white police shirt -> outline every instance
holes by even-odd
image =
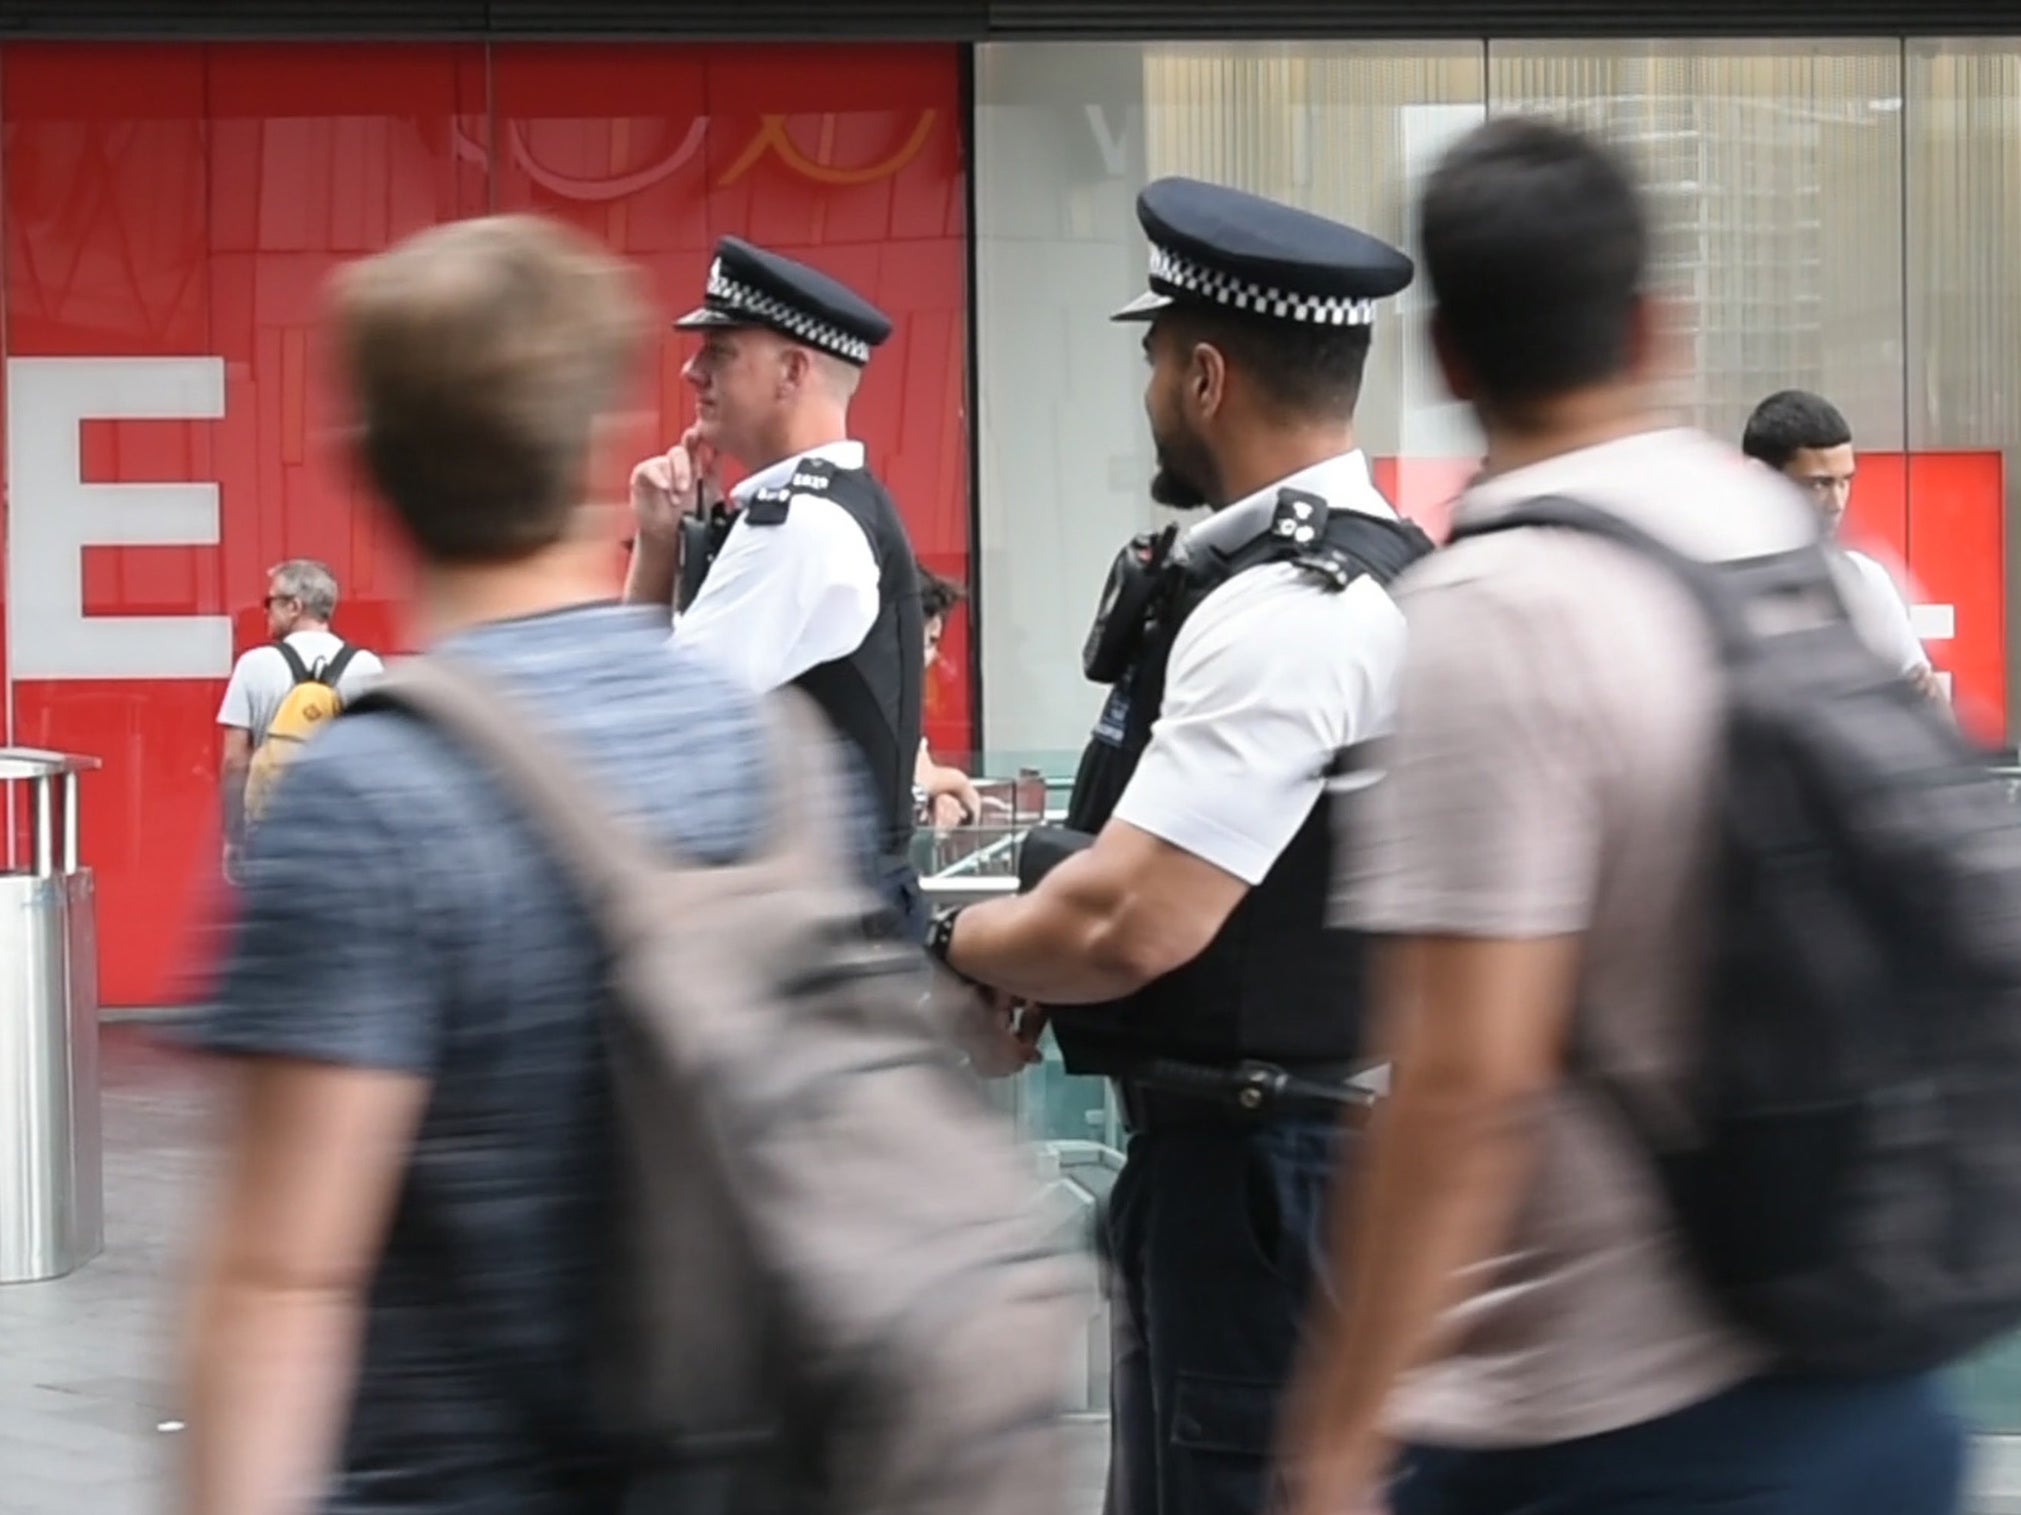
[[[1271,564],[1239,573],[1207,594],[1181,628],[1171,652],[1161,713],[1144,754],[1113,815],[1253,885],[1260,884],[1320,798],[1326,768],[1339,749],[1385,734],[1392,724],[1405,635],[1404,617],[1384,589],[1366,575],[1337,592],[1291,564]],[[1316,494],[1334,510],[1352,510],[1388,520],[1397,516],[1372,484],[1364,455],[1356,451],[1316,464],[1231,505],[1188,530],[1224,541],[1244,541],[1270,524],[1281,488]]]
[[[820,494],[793,493],[785,520],[774,526],[751,527],[740,510],[694,603],[676,618],[673,635],[676,644],[697,650],[759,694],[786,685],[811,669],[854,653],[874,627],[880,607],[880,576],[874,552],[862,527],[840,506]],[[853,471],[866,465],[863,444],[849,440],[824,445],[775,463],[737,484],[731,495],[741,508],[757,490],[786,484],[804,459],[819,459]]]

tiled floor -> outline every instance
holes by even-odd
[[[168,1508],[164,1495],[174,1438],[170,1382],[190,1218],[206,1169],[204,1077],[193,1063],[163,1053],[133,1029],[111,1029],[105,1044],[106,1250],[84,1270],[62,1281],[0,1290],[0,1515],[141,1515]]]
[[[51,1283],[0,1288],[0,1515],[168,1515],[178,1419],[171,1386],[191,1231],[201,1207],[209,1165],[209,1087],[203,1065],[165,1049],[145,1027],[108,1027],[104,1048],[106,1247],[103,1255],[72,1277]],[[1104,1427],[1082,1427],[1080,1508],[1097,1510]]]
[[[110,1027],[105,1044],[106,1252],[73,1277],[49,1284],[0,1288],[0,1515],[153,1515],[173,1509],[167,1493],[178,1423],[169,1384],[192,1222],[200,1207],[209,1158],[207,1078],[202,1066],[166,1051],[143,1028]],[[1988,1444],[1980,1457],[1980,1515],[2021,1515],[2021,1441]],[[1079,1508],[1098,1509],[1103,1429],[1091,1423],[1081,1429]]]

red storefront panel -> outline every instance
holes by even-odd
[[[0,49],[0,208],[6,241],[8,555],[0,685],[11,691],[11,740],[100,754],[108,770],[87,786],[86,857],[101,873],[102,984],[108,1004],[166,1003],[184,990],[190,925],[207,905],[216,849],[216,707],[232,658],[259,639],[265,568],[287,556],[324,558],[344,584],[339,630],[372,646],[399,647],[407,577],[397,546],[337,456],[318,318],[321,281],[338,264],[432,222],[495,208],[534,208],[582,223],[645,265],[666,312],[694,303],[715,235],[732,231],[811,258],[861,286],[898,318],[899,334],[873,364],[855,420],[934,567],[962,578],[967,556],[964,197],[956,51],[921,48],[835,50],[665,47],[524,49],[407,45],[15,46]],[[598,492],[617,500],[630,458],[679,434],[690,411],[677,371],[689,344],[669,336],[642,392],[642,409],[599,473]],[[964,745],[968,697],[958,648],[932,708],[936,741]]]

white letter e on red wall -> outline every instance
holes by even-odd
[[[214,483],[87,484],[82,478],[80,427],[86,419],[217,419],[224,414],[225,364],[220,358],[18,358],[7,361],[8,645],[13,679],[209,679],[227,676],[231,663],[231,622],[224,616],[111,617],[84,614],[82,564],[86,545],[211,545],[219,542],[219,491]]]

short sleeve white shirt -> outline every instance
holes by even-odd
[[[880,609],[880,574],[873,547],[859,523],[841,506],[818,493],[792,493],[785,519],[774,525],[754,526],[739,512],[693,604],[675,620],[674,641],[682,647],[696,649],[756,693],[786,685],[811,669],[854,653],[873,629]],[[741,507],[759,490],[787,485],[803,460],[820,459],[845,469],[862,469],[866,456],[860,442],[843,440],[778,462],[740,482],[732,494]]]
[[[1243,571],[1209,593],[1187,619],[1173,645],[1161,711],[1149,744],[1113,814],[1120,819],[1253,885],[1260,883],[1312,811],[1336,752],[1386,733],[1395,718],[1395,688],[1404,650],[1404,617],[1383,588],[1365,575],[1338,592],[1293,566],[1277,564]],[[1322,497],[1330,506],[1392,520],[1396,514],[1373,487],[1363,455],[1353,451],[1302,471],[1221,511],[1192,530],[1240,540],[1269,524],[1280,488],[1293,488]]]
[[[282,652],[272,644],[249,650],[236,663],[217,716],[217,725],[249,732],[255,748],[263,742],[274,718],[294,684],[294,676]],[[284,639],[311,670],[334,659],[344,644],[340,637],[328,631],[297,631]],[[362,647],[355,652],[338,684],[338,695],[348,703],[356,698],[384,668],[379,658]]]
[[[1840,576],[1849,616],[1871,647],[1905,676],[1930,668],[1930,659],[1915,630],[1907,602],[1897,584],[1884,565],[1869,555],[1848,549],[1839,554],[1852,573]]]

